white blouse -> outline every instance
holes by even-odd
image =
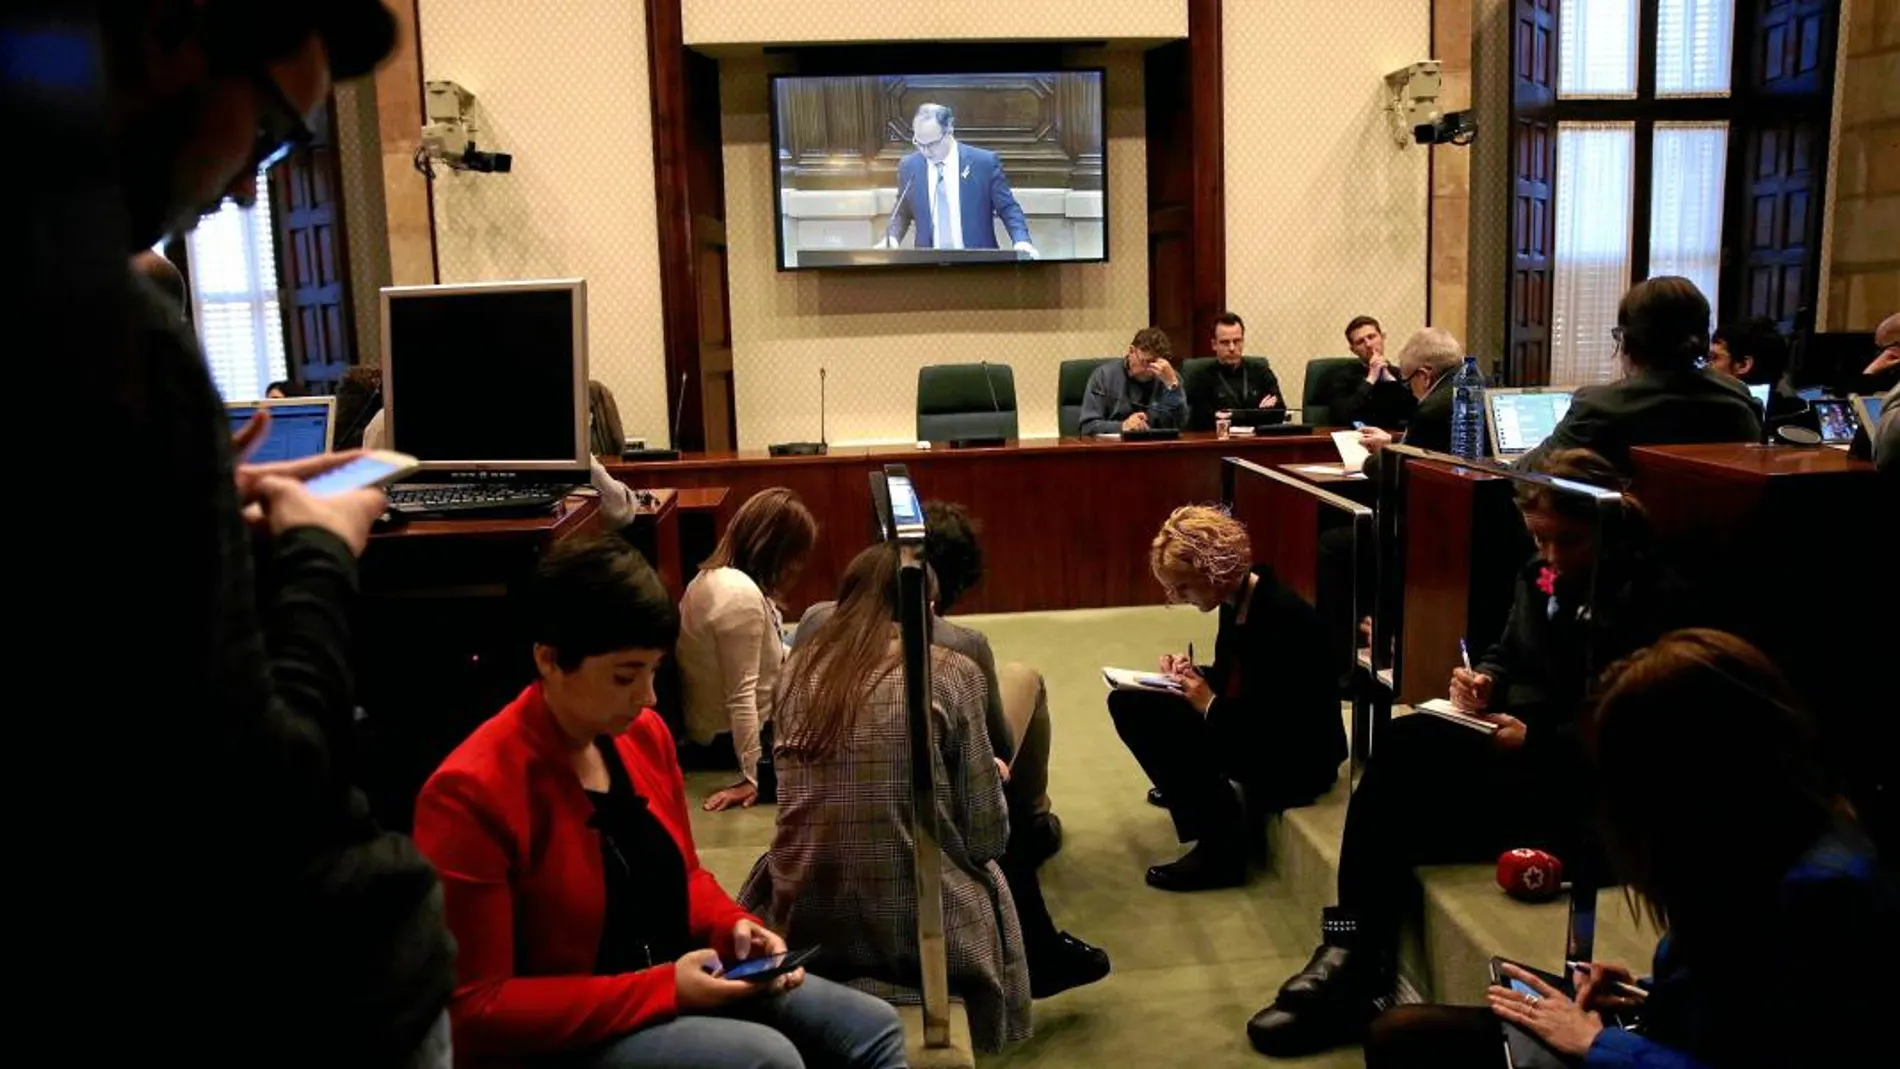
[[[680,632],[676,652],[684,693],[684,717],[688,737],[702,745],[712,742],[719,733],[730,731],[744,778],[756,785],[761,728],[769,719],[778,676],[785,655],[779,609],[747,574],[732,567],[700,571],[689,583],[680,604]]]

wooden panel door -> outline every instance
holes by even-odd
[[[1742,109],[1730,186],[1739,199],[1739,218],[1730,239],[1740,254],[1738,280],[1730,297],[1743,316],[1767,316],[1786,332],[1793,329],[1803,309],[1813,309],[1818,296],[1821,236],[1839,9],[1837,0],[1752,0],[1742,6],[1743,23],[1738,29],[1738,88]]]
[[[280,308],[284,319],[288,373],[312,393],[332,393],[344,370],[355,362],[356,354],[340,176],[332,121],[333,99],[312,118],[313,141],[274,167],[269,175],[271,211],[275,233]]]
[[[1188,42],[1175,42],[1151,50],[1145,59],[1146,131],[1148,154],[1147,216],[1150,323],[1166,332],[1178,353],[1193,354],[1194,333],[1193,180],[1193,132],[1187,76],[1189,52]]]
[[[1555,182],[1557,140],[1554,114],[1557,70],[1557,0],[1513,0],[1512,33],[1512,119],[1509,132],[1512,199],[1511,240],[1505,301],[1507,314],[1504,378],[1509,383],[1541,383],[1547,381],[1550,361],[1554,227],[1553,194]]]

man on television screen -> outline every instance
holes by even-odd
[[[995,152],[960,143],[955,136],[955,116],[951,107],[927,102],[919,107],[913,118],[913,142],[918,152],[904,159],[898,169],[899,195],[881,247],[897,248],[914,218],[917,226],[915,247],[943,249],[997,249],[993,218],[1000,217],[1017,251],[1032,259],[1040,259],[1024,215]]]

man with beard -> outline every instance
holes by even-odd
[[[89,226],[119,228],[118,285],[76,295],[89,270],[83,241],[60,245],[28,221],[44,282],[30,283],[57,308],[94,302],[93,321],[60,325],[104,340],[74,363],[85,417],[102,430],[65,459],[111,509],[103,515],[80,511],[37,551],[33,569],[66,585],[37,608],[36,674],[56,688],[21,731],[57,785],[37,792],[23,859],[45,904],[22,936],[36,986],[64,1010],[85,1015],[83,1032],[35,1018],[35,1029],[85,1048],[88,1062],[183,1055],[197,1065],[446,1067],[453,954],[434,872],[407,839],[380,830],[351,780],[352,683],[347,632],[359,555],[385,499],[376,489],[314,497],[302,481],[344,457],[273,466],[238,462],[268,427],[256,423],[234,443],[199,347],[173,304],[126,268],[126,257],[188,227],[225,198],[254,199],[257,172],[310,138],[307,117],[325,102],[332,80],[366,74],[392,47],[395,22],[375,0],[126,0],[101,7],[90,68],[41,66],[44,76],[89,75],[110,155],[109,179],[73,164],[70,184],[99,194]],[[52,184],[36,191],[48,205],[73,203]]]

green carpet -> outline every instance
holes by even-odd
[[[1017,660],[1040,668],[1048,683],[1053,735],[1050,796],[1065,828],[1064,849],[1042,869],[1043,886],[1057,925],[1107,950],[1114,963],[1113,975],[1098,984],[1035,1003],[1035,1037],[1002,1054],[978,1059],[982,1069],[1192,1066],[1196,1069],[1258,1068],[1268,1063],[1247,1044],[1243,1025],[1287,976],[1304,963],[1317,937],[1318,919],[1276,875],[1257,874],[1244,889],[1181,896],[1152,890],[1142,882],[1146,867],[1179,855],[1167,813],[1145,804],[1148,782],[1118,739],[1106,712],[1100,666],[1147,667],[1163,652],[1184,652],[1190,640],[1203,660],[1212,654],[1215,619],[1186,608],[1140,608],[959,618],[987,633],[999,661]],[[695,815],[695,833],[703,859],[729,890],[736,890],[772,837],[772,810],[764,807],[748,811]],[[1283,1064],[1332,1068],[1363,1065],[1356,1049]],[[730,773],[698,773],[688,779],[694,802],[731,780]]]

